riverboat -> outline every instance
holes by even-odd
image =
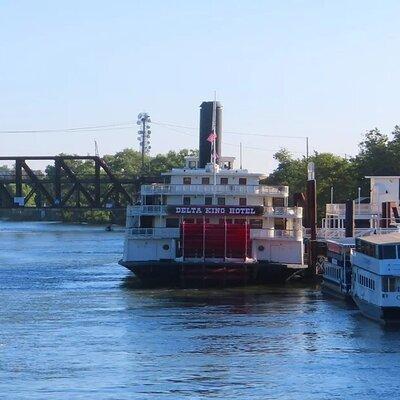
[[[363,315],[369,318],[385,324],[396,323],[400,323],[400,233],[385,234],[373,235],[356,239],[356,246],[351,258],[353,268],[352,281],[352,297]]]
[[[370,193],[369,197],[362,197],[359,195],[353,202],[351,217],[354,222],[353,237],[360,237],[375,234],[381,234],[395,232],[400,221],[399,209],[400,189],[400,176],[367,176],[366,178],[370,180]],[[328,239],[345,237],[346,225],[346,203],[334,203],[332,201],[326,205],[326,211],[325,216],[322,221],[322,227],[317,231],[320,238]],[[333,197],[333,187],[332,189],[332,199]]]
[[[242,167],[235,168],[235,157],[223,157],[220,152],[221,136],[221,105],[205,101],[201,106],[200,119],[200,143],[199,156],[188,156],[183,168],[175,168],[163,174],[164,184],[141,185],[139,204],[128,206],[124,254],[120,264],[131,270],[144,284],[209,284],[222,282],[226,284],[243,284],[273,282],[282,282],[303,268],[303,232],[301,207],[288,207],[289,188],[285,186],[271,186],[261,183],[267,176],[262,173],[253,173]],[[212,121],[217,121],[216,126],[212,126]]]
[[[350,237],[351,238],[340,238],[327,240],[326,245],[326,258],[323,265],[322,275],[323,279],[321,287],[323,293],[347,300],[351,300],[351,283],[352,269],[350,257],[351,250],[355,248],[355,239]]]

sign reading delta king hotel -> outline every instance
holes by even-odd
[[[229,216],[236,215],[250,216],[255,215],[263,215],[263,206],[167,206],[167,210],[168,214],[181,215],[225,215]]]

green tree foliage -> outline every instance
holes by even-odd
[[[330,153],[319,153],[315,152],[308,160],[305,157],[301,158],[293,158],[287,150],[281,150],[273,156],[279,162],[278,166],[268,178],[266,183],[276,185],[288,185],[292,194],[298,192],[306,192],[307,170],[308,161],[314,162],[315,166],[317,185],[317,196],[319,216],[323,215],[325,208],[325,204],[330,202],[331,187],[334,187],[334,202],[342,202],[349,198],[355,197],[357,193],[357,182],[354,175],[352,161]]]
[[[361,187],[361,195],[369,197],[369,182],[364,176],[377,175],[387,176],[392,175],[400,175],[400,126],[396,125],[390,135],[383,134],[377,127],[368,131],[359,145],[359,152],[355,157],[348,159],[329,153],[314,153],[309,160],[315,163],[318,203],[320,214],[324,211],[326,203],[330,203],[330,195],[331,187],[334,188],[334,203],[343,202],[348,199],[356,199],[358,194],[358,187]],[[306,191],[307,167],[308,161],[304,158],[294,158],[287,150],[282,149],[273,156],[278,162],[278,166],[267,179],[267,183],[277,185],[281,184],[290,186],[291,193]]]

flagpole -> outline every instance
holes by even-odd
[[[215,202],[216,192],[216,91],[214,91],[213,114],[212,112],[212,123],[213,143],[213,162],[214,182],[214,203],[217,203]]]

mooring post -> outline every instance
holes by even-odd
[[[345,237],[353,237],[354,235],[354,204],[353,200],[347,200],[346,202],[345,217]]]
[[[316,183],[315,176],[314,163],[310,162],[308,165],[308,170],[307,193],[306,197],[307,199],[307,207],[308,223],[310,230],[310,237],[308,249],[308,270],[309,276],[314,277],[316,274],[317,248],[317,213],[316,190]]]

